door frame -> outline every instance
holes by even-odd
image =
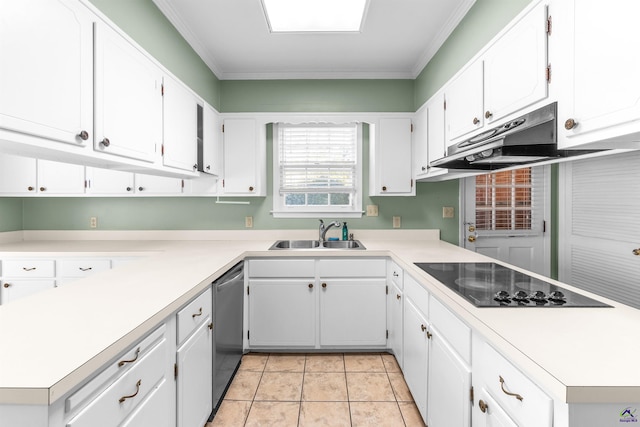
[[[552,173],[550,165],[538,166],[544,168],[544,183],[545,201],[543,211],[543,215],[545,223],[545,230],[542,236],[543,240],[543,264],[544,276],[550,277],[551,271],[551,239],[555,225],[553,221],[553,216],[551,211],[552,199],[552,194],[551,177]],[[476,176],[464,178],[459,178],[459,198],[458,202],[459,206],[458,243],[458,247],[465,248],[465,229],[466,203],[465,192],[467,179],[472,178]],[[554,193],[557,195],[557,191]]]

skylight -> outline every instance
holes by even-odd
[[[369,0],[262,0],[263,6],[271,32],[359,32],[363,22],[367,4]]]

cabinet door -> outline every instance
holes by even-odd
[[[609,2],[605,6],[592,2],[572,0],[567,2],[570,9],[567,15],[573,19],[567,21],[567,34],[561,33],[567,37],[565,48],[566,55],[562,57],[563,66],[569,68],[568,84],[563,89],[560,95],[558,116],[559,144],[563,148],[600,140],[629,135],[634,147],[638,147],[638,133],[640,129],[640,94],[637,89],[640,72],[640,57],[633,53],[640,51],[640,28],[637,24],[637,18],[640,13],[640,4],[633,0],[617,0]],[[610,141],[600,144],[603,148],[615,148]],[[566,124],[569,129],[564,128],[566,120],[573,120],[577,125]],[[594,31],[594,23],[602,30]]]
[[[86,167],[87,189],[87,193],[91,194],[110,195],[116,195],[133,194],[134,190],[134,174],[130,172],[90,167]]]
[[[257,125],[255,120],[251,119],[226,119],[224,122],[224,177],[223,186],[225,194],[252,195],[256,195],[259,191],[257,160],[258,156],[257,147]]]
[[[183,180],[178,178],[141,174],[135,174],[135,190],[138,195],[178,194],[182,193],[183,187]]]
[[[221,175],[222,171],[222,121],[218,112],[209,105],[205,103],[203,109],[203,168],[205,173],[216,175]]]
[[[389,285],[389,293],[387,296],[387,311],[388,319],[387,323],[388,335],[388,346],[395,356],[401,369],[403,366],[403,299],[402,291],[394,284]]]
[[[423,105],[416,113],[413,120],[413,131],[412,135],[413,153],[413,168],[416,179],[417,178],[427,173],[428,163],[429,163],[428,152],[428,110],[427,105]]]
[[[457,138],[462,136],[482,127],[484,122],[483,99],[483,62],[478,60],[465,69],[446,89],[446,127],[449,144]]]
[[[471,386],[471,371],[454,353],[445,342],[443,336],[433,329],[433,334],[430,340],[428,376],[429,380],[428,389],[428,425],[438,426],[443,425],[454,427],[469,427],[471,422],[470,390]]]
[[[423,419],[426,423],[427,405],[428,356],[428,345],[427,330],[428,324],[424,316],[414,305],[410,299],[405,298],[404,307],[404,365],[403,370],[405,380]]]
[[[477,402],[473,408],[473,427],[517,427],[518,425],[514,422],[491,396],[487,392],[484,387],[480,387],[476,393]]]
[[[4,304],[45,290],[55,288],[55,281],[52,279],[43,279],[41,280],[7,280],[2,283],[0,303]]]
[[[198,100],[192,92],[169,76],[164,76],[163,85],[163,144],[162,151],[163,165],[194,172],[197,168],[197,110]]]
[[[81,165],[70,164],[38,159],[37,162],[37,170],[38,192],[43,195],[52,194],[83,194],[85,189],[85,168]]]
[[[316,302],[314,279],[311,278],[307,280],[289,279],[259,280],[251,280],[249,291],[249,344],[253,347],[259,346],[270,347],[310,347],[315,345],[316,311]]]
[[[320,346],[382,346],[386,344],[386,279],[322,279],[321,284],[320,307]]]
[[[5,154],[0,154],[0,193],[9,194],[14,193],[19,194],[36,193],[36,159],[24,157]]]
[[[428,152],[429,162],[439,159],[446,156],[447,145],[445,127],[445,100],[444,93],[440,93],[431,99],[428,105]],[[434,168],[429,166],[428,169],[429,175],[444,170],[441,168]]]
[[[155,387],[155,388],[144,401],[140,403],[128,419],[121,424],[121,427],[170,427],[174,425],[173,420],[168,416],[168,409],[171,405],[172,401],[172,394],[170,388],[173,384],[164,377]]]
[[[509,114],[524,108],[547,97],[547,91],[548,85],[546,77],[547,57],[547,37],[546,28],[547,12],[545,3],[540,3],[536,8],[532,10],[525,16],[490,48],[484,57],[484,64],[485,118],[488,123],[498,120]]]
[[[151,162],[155,160],[161,143],[162,123],[162,100],[161,91],[162,75],[159,69],[140,51],[105,24],[96,25],[95,34],[95,112],[95,129],[94,149],[98,151]]]
[[[370,195],[413,195],[411,131],[411,119],[401,119],[381,119],[377,127],[377,135],[371,155],[371,172]]]
[[[208,318],[177,351],[177,364],[178,368],[177,385],[177,427],[199,427],[205,425],[212,411],[213,369],[213,343],[211,326],[211,318]]]
[[[92,59],[93,48],[92,21],[86,8],[77,1],[53,0],[23,0],[19,1],[3,1],[0,5],[0,14],[3,18],[0,27],[0,51],[3,55],[0,73],[0,128],[74,144],[82,144],[86,140],[79,136],[82,131],[86,132],[85,138],[93,137],[93,73]]]

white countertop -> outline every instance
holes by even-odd
[[[394,240],[392,234],[371,232],[358,235],[368,250],[353,251],[306,250],[302,251],[266,251],[275,239],[252,240],[242,233],[243,240],[33,240],[0,244],[0,257],[53,256],[119,256],[146,255],[142,259],[0,307],[0,403],[48,404],[58,399],[128,347],[187,302],[238,261],[246,257],[303,256],[390,256],[425,287],[556,399],[574,403],[601,402],[640,402],[640,372],[635,368],[640,352],[640,341],[635,339],[640,321],[640,311],[599,297],[615,308],[522,308],[477,308],[413,265],[414,262],[445,262],[488,261],[485,257],[438,240],[427,234]],[[574,291],[594,296],[563,284]]]

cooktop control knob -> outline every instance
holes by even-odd
[[[537,303],[538,304],[543,304],[547,302],[546,296],[544,292],[539,290],[540,291],[536,291],[532,292],[529,296],[529,299]]]
[[[562,291],[557,290],[550,293],[548,297],[549,301],[550,301],[555,304],[562,304],[566,303],[566,298]]]
[[[516,301],[520,303],[524,303],[528,302],[528,295],[525,291],[521,290],[515,293],[512,298]]]
[[[505,303],[507,304],[511,302],[510,296],[508,292],[504,290],[497,292],[494,297],[494,300],[499,302],[501,303]]]

